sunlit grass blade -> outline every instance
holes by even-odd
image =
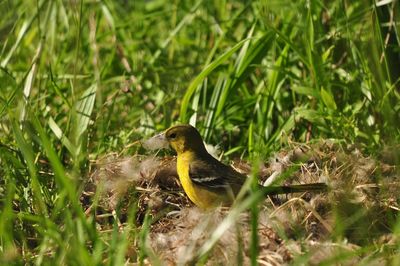
[[[206,76],[207,76],[215,69],[222,64],[227,60],[238,50],[239,50],[242,45],[249,40],[246,39],[241,41],[234,46],[219,57],[203,69],[201,73],[193,80],[187,89],[182,101],[180,115],[180,120],[185,123],[188,119],[188,110],[189,102],[192,96],[196,89],[200,84]]]
[[[38,179],[38,170],[36,166],[35,154],[32,147],[29,142],[25,140],[23,133],[16,121],[14,120],[12,125],[18,147],[20,150],[26,162],[30,177],[30,182],[32,190],[33,195],[35,200],[34,202],[36,206],[33,208],[37,208],[38,214],[47,215],[48,211],[42,193],[41,185]]]

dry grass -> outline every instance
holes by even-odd
[[[330,141],[322,141],[310,145],[293,144],[292,148],[281,152],[260,167],[260,182],[271,183],[269,179],[279,176],[296,164],[297,168],[283,183],[288,184],[326,182],[331,189],[328,193],[320,194],[308,193],[270,197],[259,205],[260,210],[258,224],[259,250],[258,262],[263,265],[278,265],[305,260],[313,265],[328,261],[338,261],[346,265],[362,262],[382,263],[381,258],[372,256],[365,248],[376,243],[390,251],[393,247],[392,225],[398,215],[400,198],[398,192],[400,185],[399,169],[390,164],[390,157],[379,160],[364,156],[356,147],[344,147]],[[148,237],[149,247],[166,264],[185,264],[199,260],[198,251],[211,236],[215,229],[226,217],[229,212],[228,208],[220,208],[208,213],[202,212],[192,205],[180,188],[175,169],[175,158],[171,157],[164,158],[137,156],[129,158],[118,158],[113,155],[96,162],[96,168],[91,177],[86,194],[99,195],[100,200],[97,213],[104,216],[119,207],[121,229],[128,209],[137,204],[136,222],[140,225],[147,212],[154,218]],[[211,251],[207,265],[240,263],[249,264],[250,232],[250,215],[245,211],[223,235]],[[237,161],[232,164],[238,171],[249,173],[251,168],[249,162]],[[101,188],[102,192],[95,194],[95,188]],[[107,224],[103,221],[100,226],[107,228]],[[93,210],[87,205],[87,213]]]

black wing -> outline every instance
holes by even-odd
[[[236,194],[240,189],[244,182],[246,177],[241,174],[237,172],[229,166],[225,165],[211,156],[207,158],[196,158],[189,166],[189,175],[193,183],[197,185],[213,191],[217,193],[221,192],[221,188],[227,190],[231,190]]]

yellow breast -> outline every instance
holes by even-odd
[[[189,152],[185,152],[178,155],[177,162],[177,170],[180,181],[185,192],[191,201],[199,207],[203,209],[207,209],[215,207],[221,203],[223,199],[221,196],[215,193],[198,186],[191,181],[189,174],[189,164],[193,159],[193,154]]]

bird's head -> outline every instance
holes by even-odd
[[[180,154],[186,151],[193,151],[198,154],[200,153],[207,152],[203,142],[200,134],[195,127],[187,124],[182,124],[171,127],[162,133],[155,136],[142,142],[144,148],[152,150],[171,147],[179,154]]]
[[[172,148],[179,154],[190,150],[198,152],[206,152],[204,144],[200,134],[195,127],[187,124],[183,124],[181,125],[177,125],[170,128],[166,130],[164,134],[166,139]]]

